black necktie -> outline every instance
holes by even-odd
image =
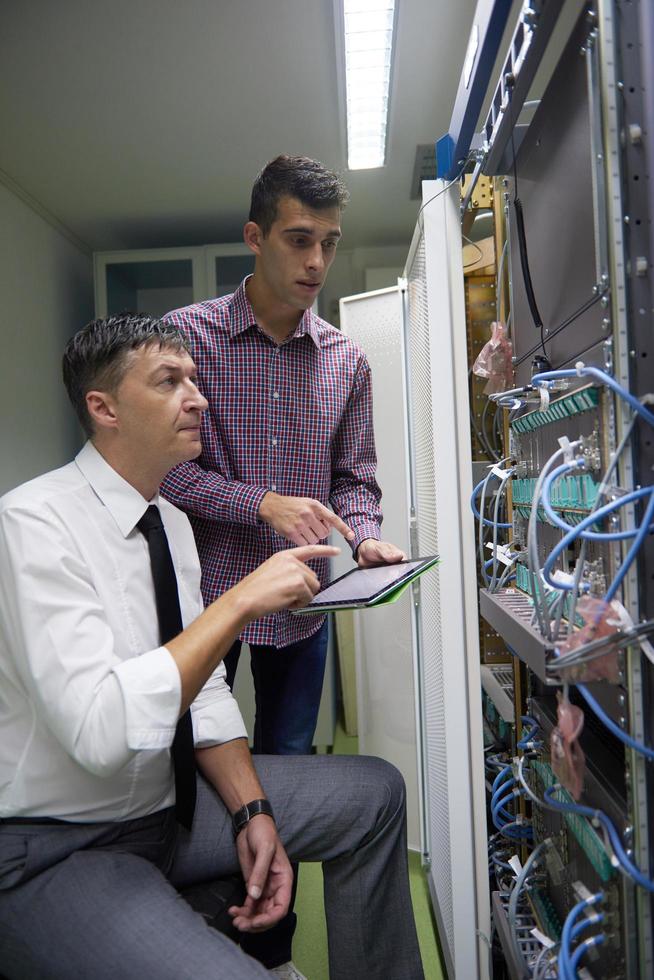
[[[151,504],[137,526],[147,540],[155,594],[161,645],[165,644],[179,634],[183,629],[176,576],[165,530],[157,507]],[[196,768],[191,713],[188,709],[179,719],[171,749],[174,770],[176,794],[176,817],[183,826],[191,828],[196,799]]]

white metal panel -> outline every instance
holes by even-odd
[[[412,616],[411,597],[408,591],[400,600],[390,606],[355,613],[355,623],[359,748],[362,753],[380,756],[395,764],[403,774],[407,787],[408,831],[409,846],[418,850],[421,845],[411,620]],[[400,290],[395,287],[341,299],[340,305],[341,328],[365,351],[371,367],[373,383],[373,413],[378,462],[377,477],[383,493],[383,513],[382,536],[409,553],[409,534],[405,398],[402,350],[402,306]],[[336,575],[342,566],[334,564]],[[343,571],[353,566],[348,562]]]
[[[420,583],[418,638],[422,682],[425,773],[430,887],[449,974],[460,978],[487,977],[488,952],[476,934],[489,932],[483,751],[473,523],[467,505],[472,486],[469,444],[466,343],[458,190],[446,191],[443,181],[423,183],[424,206],[407,265],[408,296],[407,353],[410,403],[412,460],[417,548],[422,554],[437,551],[443,560],[436,575],[425,576]]]

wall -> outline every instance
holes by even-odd
[[[2,356],[0,363],[0,494],[39,473],[58,466],[69,460],[81,443],[81,435],[61,381],[61,356],[66,340],[93,315],[93,277],[91,256],[83,251],[7,187],[0,184],[0,329],[2,340]]]

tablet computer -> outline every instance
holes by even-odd
[[[392,599],[394,593],[404,589],[410,582],[439,561],[438,555],[407,560],[394,564],[377,566],[369,568],[355,568],[336,579],[319,592],[307,606],[291,611],[295,614],[322,613],[326,611],[350,608],[368,608]]]

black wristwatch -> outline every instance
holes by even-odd
[[[232,817],[232,827],[235,838],[240,832],[254,816],[261,814],[265,814],[274,820],[274,814],[270,802],[266,799],[257,799],[246,804],[234,813]]]

